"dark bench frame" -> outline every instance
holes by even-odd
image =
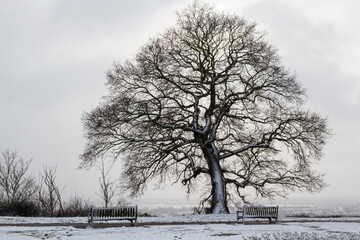
[[[238,211],[237,212],[237,223],[239,223],[239,220],[242,219],[242,223],[245,224],[245,219],[248,218],[267,218],[269,219],[269,223],[273,223],[272,218],[274,219],[274,223],[277,224],[278,222],[278,212],[279,206],[250,206],[244,205],[242,210]]]
[[[114,207],[102,208],[91,208],[88,215],[88,226],[93,227],[94,220],[95,221],[100,221],[119,220],[127,220],[131,221],[131,225],[133,226],[133,221],[135,222],[135,226],[137,226],[137,205],[135,206]]]

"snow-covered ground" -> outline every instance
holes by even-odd
[[[72,227],[10,227],[6,226],[0,227],[0,239],[13,240],[54,239],[62,239],[95,240],[100,239],[104,240],[119,239],[145,240],[152,239],[160,240],[163,239],[184,239],[198,240],[205,239],[260,239],[285,239],[289,240],[294,239],[302,239],[306,240],[319,239],[360,240],[360,223],[323,223],[290,223],[274,225],[253,225],[231,224],[211,224],[201,225],[197,224],[177,225],[163,225],[151,226],[131,227],[83,229],[79,229]]]
[[[334,239],[339,240],[360,240],[360,222],[345,222],[341,219],[337,219],[338,222],[282,222],[277,225],[262,224],[244,225],[235,223],[235,214],[228,215],[194,215],[167,217],[140,217],[138,221],[141,226],[135,227],[87,228],[77,228],[69,226],[11,226],[8,224],[60,223],[64,224],[73,223],[87,223],[87,218],[33,218],[11,217],[0,217],[0,224],[6,224],[0,227],[0,240],[7,240],[62,239],[94,240],[99,239],[103,240],[118,239],[129,239],[133,240],[152,239],[160,240],[177,239],[189,239],[193,240],[210,239],[219,239],[270,240],[291,239],[322,240]],[[146,223],[158,223],[159,225],[146,225]],[[219,222],[208,224],[198,224],[205,222]],[[166,222],[175,224],[165,225],[160,224]]]
[[[225,214],[213,215],[209,215],[192,215],[178,216],[156,217],[138,217],[138,223],[183,223],[235,223],[236,219],[236,214]],[[37,224],[35,223],[44,224],[54,224],[58,223],[71,225],[72,224],[80,223],[84,224],[87,223],[87,217],[52,218],[44,217],[0,217],[0,224]],[[283,222],[295,222],[293,221],[305,222],[315,221],[322,222],[324,221],[329,222],[360,222],[360,217],[338,217],[334,218],[330,217],[324,217],[318,218],[310,217],[306,218],[302,217],[284,217],[286,216],[278,218]],[[123,223],[127,221],[109,221],[109,223]],[[249,221],[253,221],[250,218]],[[264,218],[263,221],[267,221]]]

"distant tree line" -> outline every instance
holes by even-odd
[[[32,160],[25,160],[17,155],[16,151],[5,150],[0,157],[0,215],[5,216],[35,216],[54,217],[77,216],[86,216],[91,206],[89,202],[76,195],[65,201],[61,198],[64,188],[60,188],[56,182],[56,167],[52,167],[44,166],[42,172],[39,173],[39,180],[29,174],[28,170]]]

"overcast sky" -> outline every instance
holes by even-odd
[[[64,194],[70,195],[77,194],[94,202],[97,198],[95,192],[98,188],[97,178],[99,174],[96,170],[78,170],[79,158],[85,144],[81,120],[82,113],[97,105],[101,97],[106,94],[105,73],[115,61],[123,61],[133,57],[141,45],[147,42],[150,37],[162,32],[167,27],[175,24],[175,11],[184,9],[192,0],[147,0],[143,1],[129,0],[77,0],[21,0],[15,1],[0,0],[0,152],[6,149],[15,150],[25,159],[33,159],[31,170],[33,175],[37,176],[43,165],[58,166],[57,175],[59,186],[65,186]],[[321,171],[327,173],[326,178],[329,188],[318,194],[291,194],[287,203],[338,203],[347,202],[360,203],[360,160],[359,156],[360,142],[360,13],[360,2],[355,0],[218,0],[209,1],[218,9],[233,12],[251,22],[257,22],[259,30],[266,31],[269,43],[278,48],[283,64],[297,74],[299,80],[307,90],[309,108],[327,118],[334,134],[326,146],[324,157],[316,167]],[[146,204],[160,202],[160,197],[176,204],[187,201],[182,192],[170,185],[163,191],[148,191],[139,203]],[[111,174],[116,179],[116,167]],[[198,201],[192,197],[190,203]]]

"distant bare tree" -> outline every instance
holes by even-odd
[[[2,152],[2,158],[0,161],[0,189],[2,193],[2,199],[10,203],[31,200],[33,196],[36,191],[36,184],[35,179],[31,176],[27,175],[30,164],[32,160],[25,161],[21,158],[17,156],[17,152],[15,151],[6,150]]]
[[[63,205],[61,196],[63,189],[60,191],[55,181],[56,179],[56,167],[48,167],[44,166],[42,175],[40,173],[41,178],[40,185],[38,191],[38,198],[42,211],[47,215],[51,217],[55,216],[55,214],[57,211],[60,215],[64,213]]]
[[[133,196],[143,193],[147,183],[157,179],[161,184],[171,176],[175,182],[179,181],[188,187],[189,192],[194,189],[194,183],[207,183],[204,189],[209,190],[204,198],[212,213],[229,213],[228,203],[229,197],[245,201],[244,189],[254,189],[257,194],[263,197],[286,196],[288,192],[298,189],[314,192],[322,189],[325,185],[322,175],[312,169],[313,162],[321,158],[323,147],[329,135],[326,119],[306,109],[304,105],[305,91],[293,74],[289,73],[281,63],[276,49],[264,39],[264,35],[255,29],[255,24],[250,24],[236,15],[219,12],[207,5],[196,2],[178,14],[177,25],[154,38],[147,44],[141,48],[135,58],[122,64],[116,62],[107,75],[109,90],[109,95],[104,98],[99,106],[82,116],[87,142],[85,150],[81,156],[83,166],[90,166],[105,154],[112,154],[114,158],[122,158],[124,162],[123,180]]]
[[[100,189],[100,194],[98,194],[102,199],[104,202],[104,207],[108,207],[111,202],[112,198],[117,194],[117,190],[116,181],[111,180],[109,176],[110,171],[113,166],[113,164],[112,164],[108,167],[106,167],[105,160],[102,158],[100,162],[98,167],[101,173],[101,176],[99,177]]]

